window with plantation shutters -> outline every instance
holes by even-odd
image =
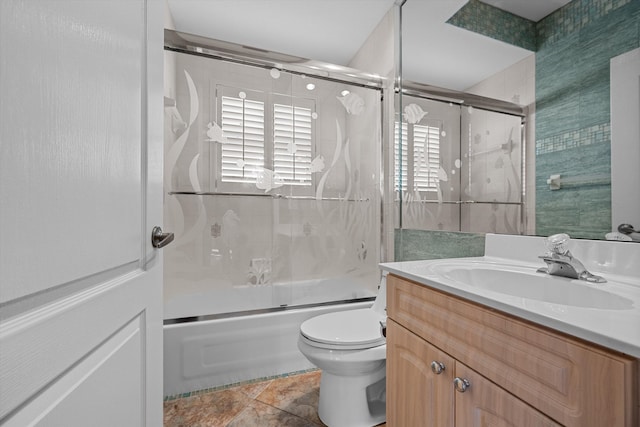
[[[221,182],[250,183],[255,183],[258,170],[264,167],[265,155],[265,113],[264,102],[249,99],[245,98],[226,96],[221,96],[221,127],[226,140],[221,149]]]
[[[413,179],[414,189],[418,191],[433,191],[437,190],[438,178],[438,172],[440,165],[440,151],[439,147],[440,129],[436,127],[419,125],[413,125],[413,144],[414,172]]]
[[[273,107],[273,132],[274,136],[273,147],[273,170],[286,184],[308,186],[312,185],[311,165],[313,148],[312,121],[312,109],[275,103]]]
[[[229,87],[220,85],[216,87],[218,110],[218,118],[224,139],[223,143],[217,145],[213,155],[217,158],[216,177],[216,191],[250,193],[263,193],[266,188],[271,189],[270,185],[278,184],[275,188],[285,185],[295,194],[304,195],[313,190],[313,178],[311,168],[315,147],[315,121],[313,117],[315,110],[315,100]],[[272,183],[264,182],[267,170],[273,171]],[[257,187],[260,181],[261,189]]]
[[[407,191],[408,167],[408,125],[403,122],[401,128],[399,122],[395,122],[395,145],[394,143],[395,151],[395,191],[400,191],[400,181],[402,184],[402,191]]]
[[[399,192],[400,178],[398,167],[400,160],[400,152],[402,156],[401,166],[402,180],[402,191],[408,190],[421,192],[430,191],[436,191],[438,187],[438,172],[440,165],[440,127],[427,126],[402,123],[401,128],[396,121],[395,126],[395,190]]]

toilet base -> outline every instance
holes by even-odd
[[[386,421],[386,363],[382,362],[381,367],[375,371],[361,376],[337,376],[322,370],[318,413],[320,418],[328,427],[371,427]]]

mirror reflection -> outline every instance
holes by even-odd
[[[402,226],[406,228],[448,231],[491,232],[521,234],[523,225],[522,216],[522,142],[521,133],[523,117],[509,114],[485,110],[458,103],[434,100],[403,94],[403,122],[395,124],[395,158],[401,172],[395,174],[396,200],[402,199]]]
[[[441,1],[407,0],[400,8],[402,44],[401,55],[402,85],[415,82],[507,102],[523,107],[523,118],[461,104],[434,99],[428,92],[399,95],[403,126],[396,123],[396,188],[400,228],[409,229],[548,235],[564,232],[576,238],[628,240],[634,233],[613,233],[622,222],[640,227],[640,209],[624,207],[612,200],[612,171],[617,163],[621,146],[637,146],[638,136],[627,136],[626,130],[616,133],[610,100],[613,83],[610,68],[619,56],[639,48],[640,2],[627,0],[554,0],[531,2],[484,0],[459,0]],[[457,110],[460,126],[439,140],[439,155],[433,152],[429,131],[457,121],[447,110]],[[615,180],[616,188],[638,185]],[[637,189],[631,189],[635,199],[640,198]],[[639,95],[631,90],[637,104]]]

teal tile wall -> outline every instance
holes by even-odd
[[[479,256],[483,256],[484,252],[485,238],[484,234],[472,233],[420,230],[396,229],[394,237],[395,239],[395,261],[405,261]]]
[[[562,232],[576,238],[603,239],[605,234],[611,230],[611,189],[610,184],[600,182],[594,178],[610,175],[610,145],[608,140],[539,154],[535,157],[537,162],[536,193],[536,226],[538,235],[549,235]],[[561,178],[581,180],[585,182],[578,186],[568,186],[559,190],[550,190],[546,181],[550,175],[558,173],[562,171]]]
[[[447,23],[499,40],[533,51],[536,49],[536,36],[535,23],[526,19],[481,2],[477,0],[471,0],[448,20]]]
[[[538,50],[554,43],[574,33],[604,17],[623,6],[636,2],[637,4],[638,0],[574,0],[543,19],[536,24],[536,42]]]
[[[596,125],[580,129],[552,135],[546,138],[537,139],[536,144],[536,156],[547,153],[564,150],[572,148],[585,146],[597,143],[610,142],[611,133],[610,124],[606,123],[600,125]],[[540,159],[542,164],[539,166],[545,168],[544,162]]]
[[[601,239],[611,230],[611,190],[608,184],[590,185],[551,191],[546,183],[550,175],[555,174],[578,179],[602,174],[610,175],[610,59],[640,46],[640,0],[573,0],[572,2],[537,23],[536,82],[536,233],[542,236],[565,231],[573,237]]]

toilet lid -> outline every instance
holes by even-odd
[[[350,310],[325,314],[310,319],[302,323],[301,328],[301,334],[308,339],[319,343],[343,346],[367,348],[378,346],[386,343],[386,339],[382,336],[380,322],[384,317],[370,309],[361,309],[357,310]]]

